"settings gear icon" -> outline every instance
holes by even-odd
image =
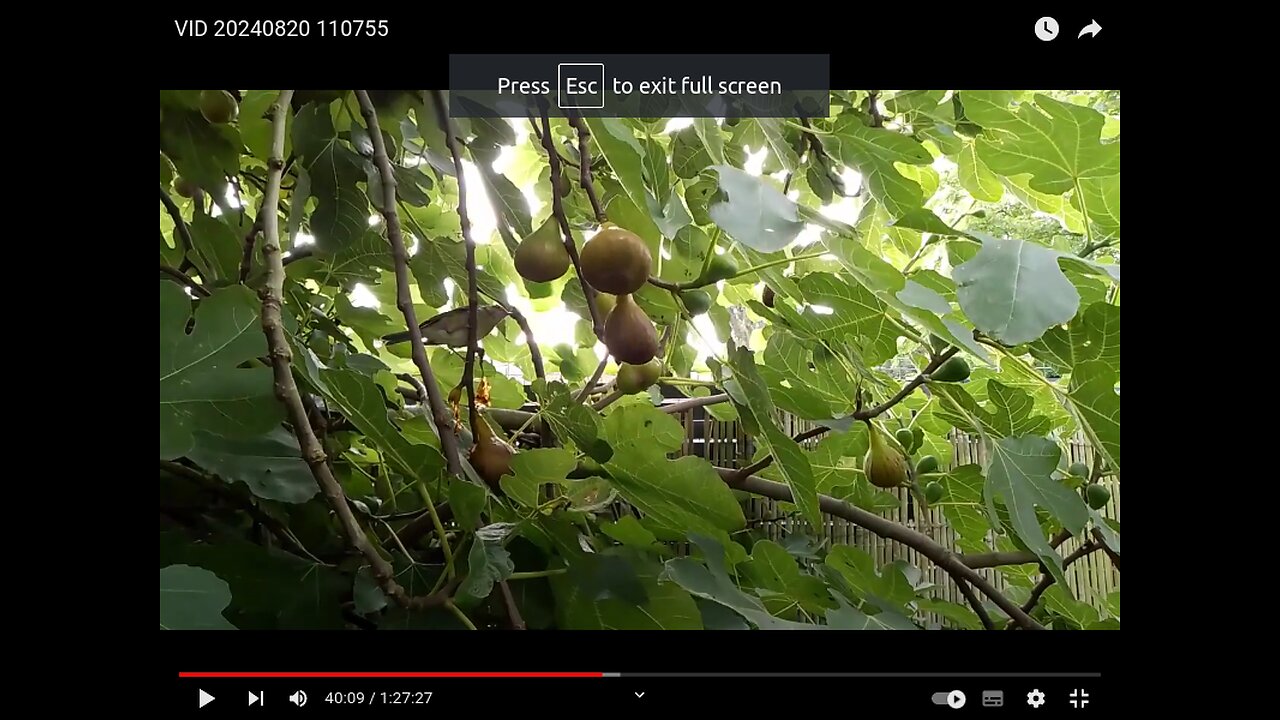
[[[1027,704],[1037,709],[1046,702],[1044,693],[1038,689],[1033,689],[1031,692],[1027,693]]]

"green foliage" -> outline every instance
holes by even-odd
[[[698,118],[669,134],[666,119],[589,118],[594,190],[609,220],[638,235],[650,250],[655,277],[633,296],[667,344],[652,368],[663,381],[613,385],[621,369],[610,361],[588,389],[600,361],[585,294],[573,268],[548,282],[526,282],[516,270],[517,243],[536,233],[556,251],[565,237],[551,204],[550,164],[538,139],[503,120],[456,119],[461,154],[479,171],[460,178],[430,104],[414,94],[372,92],[396,187],[396,207],[383,207],[383,180],[353,91],[303,91],[285,111],[278,243],[288,254],[281,298],[273,297],[259,236],[242,280],[245,240],[256,235],[275,132],[270,114],[279,90],[161,92],[161,264],[160,310],[161,626],[172,628],[341,628],[354,621],[384,629],[507,627],[503,582],[529,627],[567,629],[981,629],[979,614],[944,591],[945,574],[874,554],[831,533],[825,510],[866,520],[848,507],[898,523],[928,504],[930,535],[958,557],[1014,552],[1017,562],[998,567],[1014,605],[1024,603],[1045,567],[1055,580],[1030,613],[1051,628],[1119,628],[1119,596],[1095,597],[1070,582],[1054,535],[1099,539],[1119,554],[1119,524],[1107,502],[1119,479],[1119,93],[1114,91],[834,91],[831,117],[811,120]],[[486,485],[471,467],[465,347],[428,346],[424,355],[445,408],[433,408],[418,392],[425,380],[407,342],[384,347],[381,337],[406,330],[400,296],[407,295],[420,321],[467,305],[470,270],[457,206],[462,182],[493,205],[490,237],[473,237],[480,303],[507,302],[528,318],[532,339],[510,318],[480,336],[473,388],[495,433],[516,449],[508,472]],[[704,456],[684,414],[660,410],[673,388],[688,398],[728,395],[705,409],[707,434],[717,420],[738,422],[737,457]],[[911,458],[910,493],[874,487],[865,472],[866,411]],[[596,231],[596,213],[574,167],[563,168],[563,200],[571,236],[579,248]],[[743,500],[769,494],[792,522],[767,540]],[[374,571],[381,565],[410,597],[449,591],[453,603],[420,610],[401,607]],[[382,213],[395,213],[411,256],[398,271]],[[576,129],[557,118],[551,136],[564,157],[579,162]],[[902,388],[948,347],[959,353],[923,382]],[[269,349],[264,326],[277,306],[286,347]],[[271,363],[285,360],[300,395],[276,381]],[[1069,461],[1077,432],[1089,445],[1085,470]],[[299,438],[295,412],[306,415],[319,447]],[[834,201],[851,210],[852,226],[823,211]],[[528,340],[539,341],[545,378],[537,377]],[[332,476],[345,500],[316,481]],[[238,207],[225,200],[229,181],[238,189]],[[971,454],[955,453],[959,433]]]

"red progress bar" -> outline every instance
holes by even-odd
[[[605,676],[603,672],[179,672],[179,678],[601,678]]]

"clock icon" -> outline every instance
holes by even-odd
[[[1050,41],[1056,38],[1059,32],[1059,24],[1053,17],[1043,17],[1036,21],[1035,30],[1036,36],[1043,41]]]

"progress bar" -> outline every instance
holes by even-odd
[[[847,672],[770,673],[766,672],[699,672],[683,673],[661,672],[469,672],[460,671],[440,672],[411,671],[397,672],[343,672],[321,671],[317,672],[178,672],[180,678],[312,679],[431,678],[619,678],[813,678],[859,677],[874,678],[1101,678],[1100,672],[1016,672],[1006,673],[984,672]]]

